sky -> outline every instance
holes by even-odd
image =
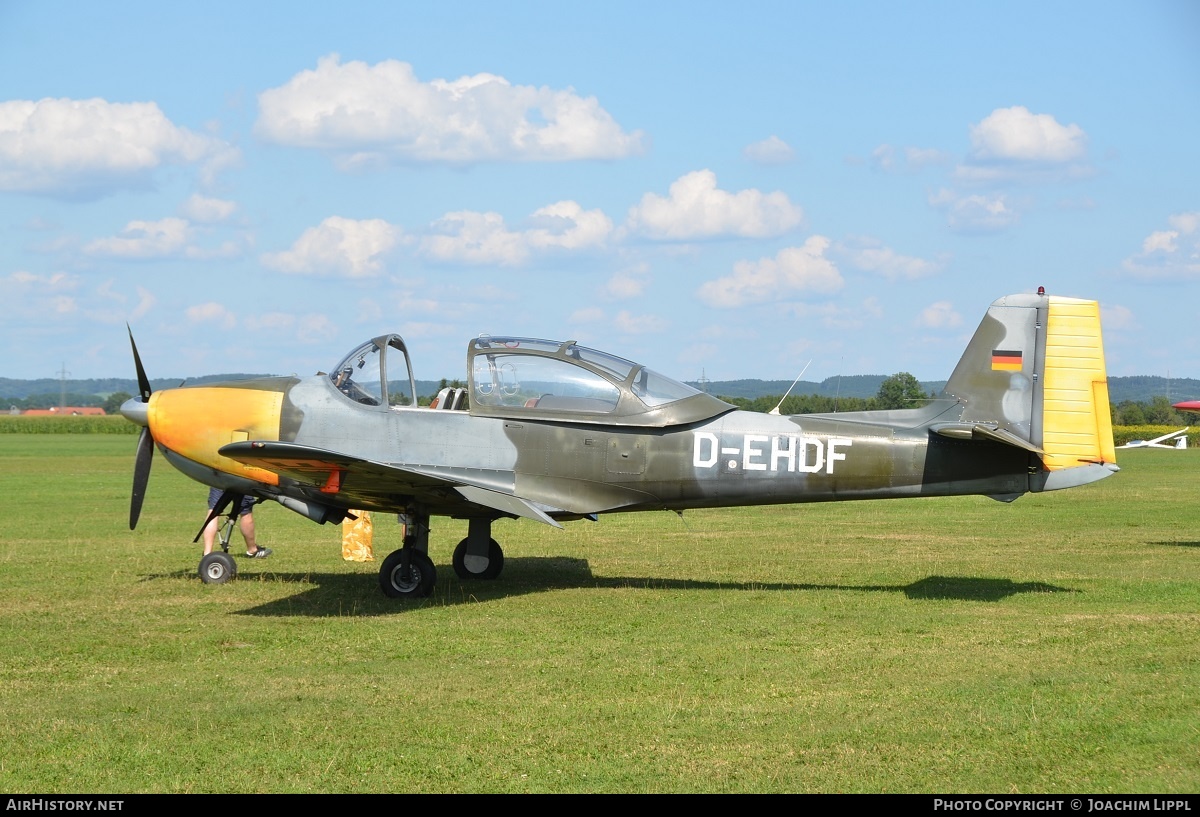
[[[150,378],[230,373],[306,374],[325,371],[365,339],[394,331],[406,338],[417,379],[465,378],[466,344],[481,333],[577,341],[682,380],[785,379],[910,372],[922,380],[946,379],[992,300],[1034,290],[1100,301],[1109,376],[1200,377],[1200,7],[1190,0],[1018,2],[578,2],[100,3],[0,0],[0,368],[0,378],[133,377],[127,323]]]

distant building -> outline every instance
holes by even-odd
[[[48,409],[29,409],[22,412],[22,416],[105,416],[106,413],[102,407],[53,407]]]

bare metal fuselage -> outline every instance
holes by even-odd
[[[257,440],[275,440],[383,466],[378,472],[348,465],[334,492],[319,478],[321,466],[280,478],[277,485],[254,484],[268,462],[250,466],[226,457],[212,458],[211,446],[191,452],[186,444],[159,447],[180,470],[209,483],[233,476],[230,487],[245,488],[247,493],[277,493],[336,507],[401,513],[417,502],[432,514],[463,517],[509,515],[490,504],[472,504],[447,485],[461,482],[493,493],[510,494],[535,503],[555,519],[607,512],[981,493],[1009,498],[1029,490],[1030,453],[1004,445],[930,435],[929,418],[955,409],[953,402],[918,410],[886,412],[887,425],[831,415],[782,416],[729,409],[709,419],[667,428],[655,428],[474,416],[470,412],[362,406],[345,401],[325,376],[286,378],[183,390],[204,403],[221,398],[204,390],[242,388],[280,394],[277,433],[263,434],[261,418],[227,418],[228,443],[248,438],[239,428],[258,423]]]

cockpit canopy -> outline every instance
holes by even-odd
[[[481,336],[470,342],[468,353],[470,411],[477,415],[550,419],[576,422],[659,427],[703,420],[735,408],[729,404],[633,362],[568,341],[564,342],[525,338]]]
[[[416,387],[406,346],[400,335],[392,334],[375,338],[361,345],[346,356],[330,374],[331,381],[345,396],[358,403],[370,406],[416,406]]]
[[[702,421],[734,409],[732,405],[633,362],[568,341],[563,342],[524,338],[480,336],[470,342],[468,350],[468,405],[472,416],[508,417],[580,423],[661,427]],[[366,407],[395,408],[417,406],[415,381],[407,349],[400,335],[390,334],[374,338],[349,353],[328,376],[335,387],[349,399]],[[452,401],[440,394],[434,406],[441,409],[461,409],[460,388]]]

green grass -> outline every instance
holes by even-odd
[[[204,585],[195,577],[200,548],[190,542],[204,517],[206,490],[156,460],[139,529],[126,530],[134,439],[118,435],[0,435],[0,703],[0,789],[9,792],[1061,792],[1190,793],[1200,788],[1200,451],[1121,451],[1122,473],[1092,486],[1001,503],[983,498],[906,500],[606,517],[559,531],[526,521],[497,523],[494,532],[506,551],[505,573],[495,582],[459,582],[449,562],[466,524],[436,519],[431,548],[440,579],[431,599],[399,603],[380,594],[374,565],[342,562],[339,528],[315,525],[271,503],[256,511],[261,542],[276,551],[269,561],[239,560],[240,577],[224,586]],[[398,525],[376,518],[376,559],[401,544]]]

